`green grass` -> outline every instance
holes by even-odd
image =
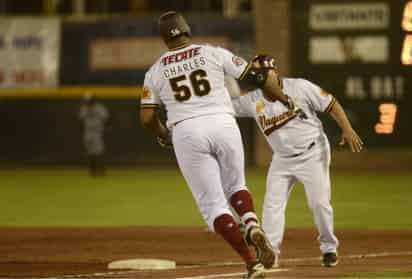
[[[178,169],[134,170],[113,170],[104,178],[90,178],[84,170],[0,170],[0,227],[43,226],[136,226],[140,225],[161,226],[204,226],[203,222],[189,190]],[[412,229],[412,219],[409,215],[412,211],[412,175],[354,175],[336,174],[332,177],[333,189],[333,204],[335,212],[335,228],[356,229]],[[307,204],[302,185],[297,185],[292,193],[287,212],[287,226],[298,228],[313,227],[312,218]],[[248,171],[247,176],[248,184],[255,196],[258,213],[260,213],[264,193],[266,172],[262,171]]]

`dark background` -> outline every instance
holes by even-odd
[[[311,3],[343,3],[343,1],[290,0],[291,30],[291,76],[306,78],[318,84],[336,96],[345,108],[354,126],[369,148],[384,148],[410,147],[412,143],[412,134],[409,123],[412,118],[409,108],[412,104],[412,67],[400,65],[400,56],[403,39],[405,34],[400,27],[405,0],[394,1],[388,0],[378,2],[390,5],[390,27],[383,30],[364,30],[319,32],[311,30],[308,26],[308,13]],[[82,139],[82,126],[78,118],[78,112],[83,99],[78,97],[50,98],[38,97],[32,98],[0,98],[0,164],[79,164],[85,161]],[[62,20],[59,80],[61,86],[87,86],[91,85],[104,86],[141,86],[146,69],[91,71],[88,65],[90,42],[96,39],[107,39],[146,36],[157,36],[156,20],[159,13],[165,9],[163,1],[145,1],[153,6],[146,7],[150,12],[141,14],[106,17],[86,21]],[[116,92],[112,92],[111,97],[99,100],[107,105],[112,117],[106,133],[106,161],[111,164],[131,164],[170,163],[174,162],[173,152],[164,150],[158,147],[153,136],[142,128],[139,121],[139,100],[135,98],[116,97]],[[194,33],[198,35],[219,35],[229,37],[233,43],[233,51],[247,59],[255,53],[255,27],[250,1],[242,1],[242,14],[232,19],[225,18],[219,13],[221,8],[216,1],[202,1],[210,6],[196,5],[197,1],[172,1],[180,10],[185,11]],[[309,38],[314,35],[362,36],[371,34],[388,36],[390,44],[390,62],[383,64],[311,64],[308,58],[308,49]],[[360,77],[364,83],[365,91],[370,92],[369,83],[370,77],[377,76],[402,76],[405,81],[403,99],[373,99],[357,100],[349,99],[343,94],[346,81],[350,75]],[[375,134],[374,127],[379,120],[378,105],[384,102],[397,103],[398,111],[394,132],[388,135]],[[240,123],[245,147],[247,164],[253,165],[256,151],[255,137],[256,129],[254,121],[249,119],[240,119]],[[26,16],[26,8],[34,14],[43,1],[29,1],[30,5],[22,7],[28,1],[0,1],[0,11]],[[322,115],[327,133],[333,146],[339,141],[339,129],[330,117]],[[87,7],[88,11],[98,13],[109,10],[121,12],[123,5],[110,7],[115,1],[105,1],[109,6],[102,6],[91,1]],[[71,8],[63,3],[71,1],[62,1],[57,13],[63,14]],[[276,36],[276,30],[274,26],[272,35]],[[357,2],[351,0],[344,3]],[[361,2],[377,2],[365,0]]]
[[[0,126],[3,132],[0,138],[0,163],[11,164],[39,164],[76,165],[86,161],[82,141],[82,124],[78,117],[80,107],[82,103],[82,98],[36,98],[21,99],[0,99]],[[102,39],[122,38],[144,36],[157,36],[157,21],[150,17],[144,16],[140,17],[125,17],[88,23],[62,23],[60,62],[60,86],[112,85],[128,85],[141,87],[146,69],[102,71],[90,71],[88,64],[88,55],[89,43],[97,38]],[[142,128],[139,119],[139,100],[135,98],[116,98],[116,91],[108,98],[98,100],[107,106],[111,116],[110,123],[106,130],[106,161],[110,164],[132,164],[171,163],[175,162],[173,151],[161,149],[152,134]],[[253,23],[250,17],[240,17],[233,20],[229,20],[217,15],[213,16],[209,15],[188,16],[195,35],[225,35],[242,50],[253,48]],[[242,130],[247,164],[253,164],[254,138],[254,120],[240,118],[239,122]]]
[[[409,128],[412,116],[410,108],[412,104],[412,66],[401,65],[400,58],[403,40],[406,32],[402,31],[401,24],[405,0],[367,1],[360,1],[364,3],[388,3],[390,10],[390,25],[389,29],[369,30],[348,30],[314,31],[309,28],[309,13],[310,5],[320,3],[359,3],[359,1],[350,0],[342,1],[321,1],[311,0],[305,1],[293,0],[292,4],[291,23],[292,29],[292,48],[291,63],[293,75],[306,78],[316,83],[335,96],[343,105],[356,129],[369,147],[391,147],[412,146],[412,132]],[[314,35],[321,36],[342,36],[383,35],[388,37],[389,43],[389,62],[382,64],[364,64],[360,63],[342,64],[311,64],[309,60],[309,38]],[[404,80],[404,94],[402,99],[392,98],[382,98],[377,100],[370,97],[364,100],[353,100],[344,95],[345,82],[349,76],[360,77],[363,82],[365,91],[370,95],[370,80],[372,76],[389,77],[402,76]],[[398,112],[393,134],[375,134],[374,127],[379,120],[378,106],[382,103],[395,103],[398,107]],[[338,140],[339,132],[337,127],[329,117],[323,117],[326,129],[333,142]]]

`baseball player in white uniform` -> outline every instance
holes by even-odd
[[[141,102],[141,123],[153,132],[162,146],[172,145],[180,168],[204,219],[210,229],[220,234],[245,261],[247,268],[246,278],[260,278],[264,273],[264,267],[268,268],[274,265],[275,255],[271,246],[259,224],[254,209],[252,197],[246,186],[244,171],[244,155],[241,137],[234,115],[230,97],[224,85],[224,76],[229,75],[237,79],[251,80],[264,87],[265,71],[254,67],[225,49],[204,45],[192,44],[190,28],[183,17],[175,12],[169,12],[162,15],[159,20],[160,33],[169,50],[158,59],[146,74]],[[256,257],[247,246],[230,210],[231,205],[246,227],[246,239],[257,251]],[[163,104],[167,112],[167,128],[158,118],[158,107]],[[291,103],[281,94],[277,98],[283,98],[283,105]],[[272,94],[283,93],[273,90]]]
[[[278,260],[285,227],[285,210],[289,196],[295,183],[300,181],[304,186],[308,203],[312,211],[314,220],[319,233],[320,248],[322,255],[322,264],[327,267],[335,266],[338,262],[337,251],[339,243],[334,233],[333,226],[333,210],[330,202],[331,196],[331,190],[329,168],[331,156],[329,143],[321,122],[317,116],[317,112],[329,112],[343,131],[341,144],[348,143],[353,152],[361,151],[363,143],[352,127],[342,107],[333,96],[318,86],[305,79],[279,78],[276,67],[269,74],[275,76],[286,95],[290,96],[304,113],[306,117],[298,117],[295,112],[286,109],[272,98],[259,89],[255,91],[232,100],[237,116],[254,118],[274,153],[267,177],[267,187],[263,206],[262,225],[277,255],[275,265],[278,266]]]
[[[89,169],[91,176],[101,176],[105,174],[104,153],[105,149],[104,140],[104,132],[108,122],[110,115],[105,106],[101,103],[97,102],[94,96],[90,94],[86,94],[84,98],[84,104],[80,107],[79,118],[83,123],[83,141],[89,161]]]

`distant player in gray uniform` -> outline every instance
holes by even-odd
[[[104,134],[105,126],[109,118],[109,112],[103,104],[97,103],[93,95],[87,93],[84,98],[84,104],[81,106],[79,116],[83,123],[83,141],[86,153],[87,153],[90,173],[93,176],[100,176],[105,174],[104,155],[105,146],[104,145]]]
[[[275,76],[282,88],[284,93],[292,98],[299,108],[303,110],[305,117],[298,117],[295,112],[288,110],[277,101],[272,102],[273,97],[259,89],[232,100],[237,116],[253,117],[274,152],[267,178],[267,188],[263,206],[262,225],[277,255],[274,266],[278,266],[278,260],[285,227],[285,211],[288,199],[295,182],[301,182],[304,186],[308,203],[312,211],[315,223],[319,233],[320,249],[323,256],[322,265],[328,267],[335,266],[338,262],[337,254],[338,242],[333,229],[333,210],[330,202],[331,190],[329,170],[330,160],[330,147],[321,122],[317,116],[317,112],[327,112],[333,117],[342,130],[342,136],[341,145],[348,143],[352,152],[361,152],[363,143],[352,127],[342,107],[333,96],[318,86],[305,79],[279,78],[276,65],[273,69],[269,74]]]

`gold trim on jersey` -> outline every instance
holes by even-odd
[[[248,64],[243,71],[239,77],[238,80],[242,80],[247,73],[251,66],[252,66],[252,62],[249,62]]]
[[[322,88],[320,88],[320,91],[321,95],[326,97],[330,95],[331,94]]]
[[[256,104],[256,112],[257,114],[261,113],[262,109],[263,111],[265,107],[265,104],[262,102],[260,102]]]
[[[143,90],[141,95],[141,99],[150,99],[152,96],[152,94],[149,88],[150,87],[144,86],[143,85]]]
[[[326,108],[324,112],[330,112],[332,108],[337,101],[337,99],[333,97],[332,98],[332,99],[328,106]]]

